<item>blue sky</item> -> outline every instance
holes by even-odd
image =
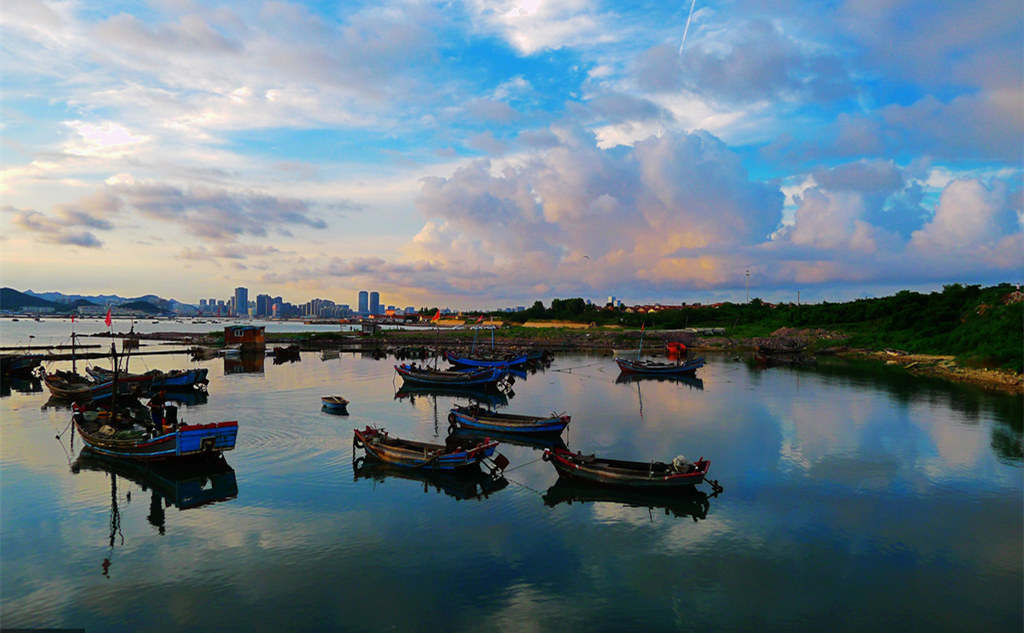
[[[395,2],[44,2],[27,0],[3,5],[2,284],[21,290],[159,295],[184,301],[229,296],[236,285],[301,303],[316,296],[351,305],[360,289],[378,290],[385,304],[490,309],[577,296],[600,301],[613,294],[627,302],[741,300],[749,279],[751,295],[771,300],[834,300],[961,283],[1019,282],[1023,274],[1022,153],[1024,142],[1024,19],[1020,2],[724,0],[692,3],[545,1]]]

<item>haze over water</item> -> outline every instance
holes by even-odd
[[[758,369],[723,355],[710,356],[697,384],[653,381],[617,383],[618,371],[607,354],[559,354],[550,368],[518,380],[505,411],[523,413],[568,412],[573,418],[563,438],[572,450],[635,460],[707,457],[725,492],[712,498],[687,497],[667,508],[636,499],[574,500],[536,448],[504,443],[498,449],[511,460],[503,483],[431,481],[368,469],[351,444],[352,429],[374,423],[399,436],[429,441],[445,437],[452,397],[406,396],[389,360],[378,361],[350,354],[326,361],[307,351],[300,362],[276,365],[268,357],[258,372],[240,373],[220,359],[200,363],[211,370],[206,403],[180,406],[179,417],[188,422],[240,421],[239,445],[225,456],[235,483],[217,480],[231,494],[215,503],[180,510],[164,497],[163,483],[87,463],[72,471],[82,443],[66,431],[70,411],[46,406],[49,393],[13,391],[1,399],[0,535],[3,627],[84,627],[87,631],[478,630],[705,630],[960,631],[1019,631],[1022,624],[1022,398],[914,377],[888,367],[829,360],[810,370]],[[187,356],[133,357],[132,369],[185,367]],[[335,393],[352,400],[347,418],[321,413],[319,397]],[[3,322],[4,345],[11,344],[11,323]]]

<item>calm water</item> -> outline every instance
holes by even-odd
[[[308,352],[297,363],[244,368],[212,360],[207,402],[181,405],[178,417],[191,422],[239,420],[238,448],[225,456],[230,468],[201,480],[168,480],[78,459],[82,444],[67,431],[68,410],[45,405],[49,395],[22,383],[0,401],[2,424],[0,607],[3,627],[83,627],[88,631],[439,631],[668,631],[673,630],[1020,631],[1022,626],[1022,399],[907,376],[880,366],[832,362],[814,370],[756,369],[717,355],[699,373],[702,384],[651,381],[616,383],[617,369],[608,356],[566,354],[546,370],[519,380],[505,410],[523,413],[569,412],[574,418],[563,438],[571,449],[636,460],[708,457],[724,492],[718,497],[665,500],[579,498],[580,490],[563,490],[552,467],[531,447],[503,443],[499,450],[511,460],[504,482],[420,479],[353,463],[352,428],[377,423],[396,435],[425,440],[445,437],[451,397],[400,394],[392,363],[349,354],[326,362]],[[335,393],[352,400],[347,418],[321,413],[319,397]],[[132,369],[184,367],[184,355],[132,359]]]

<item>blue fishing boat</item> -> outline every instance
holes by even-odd
[[[455,428],[460,428],[507,433],[540,434],[554,434],[561,433],[570,422],[571,416],[563,414],[554,413],[549,416],[537,416],[510,414],[496,412],[474,403],[466,406],[457,406],[452,409],[448,417],[450,425]]]
[[[524,364],[529,360],[529,356],[525,354],[497,358],[475,355],[462,355],[449,351],[445,351],[444,354],[446,360],[452,364],[465,367],[495,368],[506,367],[512,367]]]
[[[118,380],[150,380],[150,390],[172,389],[205,388],[209,382],[207,378],[209,369],[205,368],[191,368],[193,369],[163,371],[159,370],[151,370],[143,374],[132,374],[125,372],[120,372]],[[104,382],[113,380],[113,371],[95,366],[85,368],[87,373],[98,382]]]
[[[97,410],[75,405],[72,418],[74,425],[85,444],[96,453],[108,456],[134,460],[177,460],[198,457],[207,457],[233,449],[236,442],[238,427],[237,420],[197,425],[176,423],[176,408],[166,407],[169,414],[160,428],[147,427],[144,419],[134,417],[126,410]]]
[[[340,396],[325,396],[321,398],[323,411],[330,413],[344,415],[348,415],[347,406],[350,401]]]

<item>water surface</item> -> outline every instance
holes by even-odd
[[[708,457],[723,494],[671,500],[632,498],[566,488],[535,447],[504,443],[498,448],[511,462],[503,481],[431,478],[369,467],[352,447],[352,429],[374,423],[399,436],[423,440],[444,439],[452,397],[405,393],[391,362],[346,353],[329,361],[305,352],[300,362],[242,367],[219,359],[200,363],[212,370],[206,402],[180,404],[179,417],[188,422],[240,421],[239,445],[225,456],[231,473],[178,482],[78,460],[82,444],[67,431],[69,410],[48,405],[48,394],[22,383],[0,400],[3,462],[0,471],[0,592],[3,627],[83,627],[88,631],[317,631],[521,631],[722,630],[945,631],[1022,629],[1022,399],[915,377],[877,364],[823,363],[816,369],[757,369],[727,356],[712,356],[696,382],[646,380],[617,383],[618,371],[609,355],[563,354],[547,369],[518,380],[504,411],[536,414],[567,411],[573,420],[562,438],[571,449],[634,460]],[[185,355],[133,358],[133,370],[190,366]],[[351,400],[348,417],[323,413],[318,398],[336,393]]]

